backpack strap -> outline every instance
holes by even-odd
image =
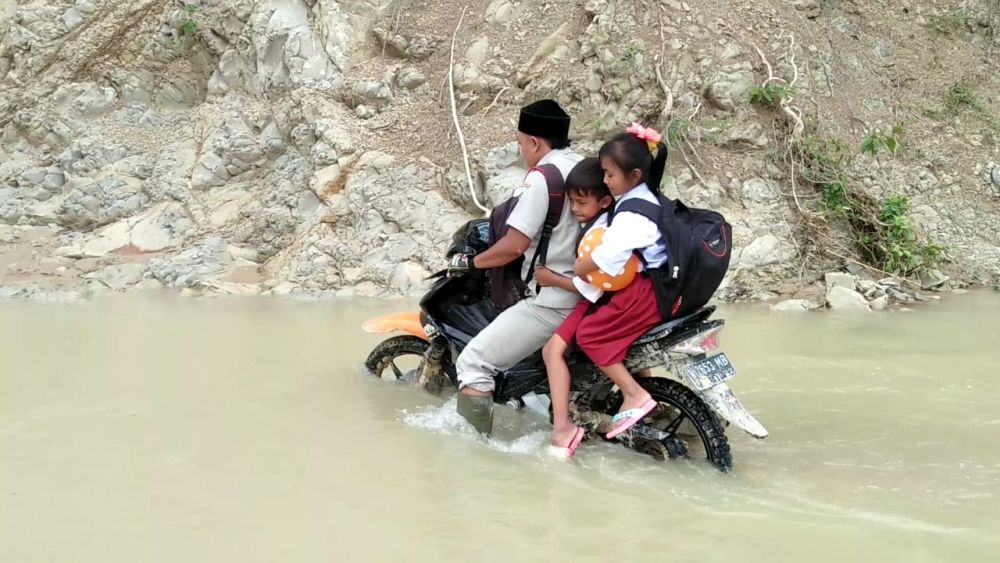
[[[608,222],[610,226],[615,214],[623,212],[632,212],[640,215],[646,218],[655,224],[659,224],[659,218],[662,211],[662,206],[639,198],[632,198],[622,202],[618,202],[609,212]]]
[[[653,222],[659,228],[662,205],[664,198],[660,197],[661,204],[657,204],[638,198],[632,198],[622,202],[618,202],[608,211],[608,225],[610,227],[614,218],[617,213],[626,212],[630,212],[638,214]],[[633,253],[647,270],[648,264],[642,251],[637,249]]]
[[[560,170],[553,164],[545,164],[531,169],[531,171],[536,171],[542,174],[545,180],[549,196],[547,214],[543,224],[540,238],[534,255],[532,259],[525,283],[530,282],[533,277],[535,266],[539,263],[545,265],[549,243],[553,230],[559,223],[565,203],[565,181]],[[540,289],[536,286],[536,292]]]

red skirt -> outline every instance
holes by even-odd
[[[663,322],[656,300],[651,280],[648,276],[640,275],[626,288],[613,294],[608,302],[597,307],[593,314],[585,314],[591,304],[585,300],[581,301],[555,332],[566,342],[571,343],[575,337],[577,346],[597,365],[603,367],[619,363],[623,361],[631,344],[652,328]]]

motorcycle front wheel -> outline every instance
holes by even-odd
[[[369,355],[365,362],[365,366],[370,373],[376,377],[404,382],[415,382],[419,379],[420,370],[425,354],[429,346],[428,342],[416,336],[408,335],[402,335],[389,338],[377,345]]]

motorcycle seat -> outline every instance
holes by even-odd
[[[685,316],[676,318],[656,326],[637,340],[633,345],[640,345],[649,343],[672,334],[689,325],[700,322],[710,317],[715,312],[716,306],[708,306]]]

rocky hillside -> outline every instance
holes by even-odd
[[[704,0],[696,3],[673,0],[189,0],[0,0],[0,294],[72,298],[102,291],[165,287],[233,293],[295,293],[380,296],[420,291],[422,276],[443,265],[442,248],[453,229],[476,213],[451,112],[450,69],[458,117],[468,148],[477,198],[488,204],[506,197],[523,176],[512,135],[519,104],[543,97],[556,98],[573,114],[575,146],[585,152],[634,119],[666,130],[672,149],[667,191],[695,205],[716,207],[732,220],[737,251],[723,296],[730,299],[806,298],[821,305],[828,271],[849,269],[873,300],[900,292],[896,281],[870,285],[892,274],[906,275],[901,287],[994,284],[1000,272],[1000,0]]]

